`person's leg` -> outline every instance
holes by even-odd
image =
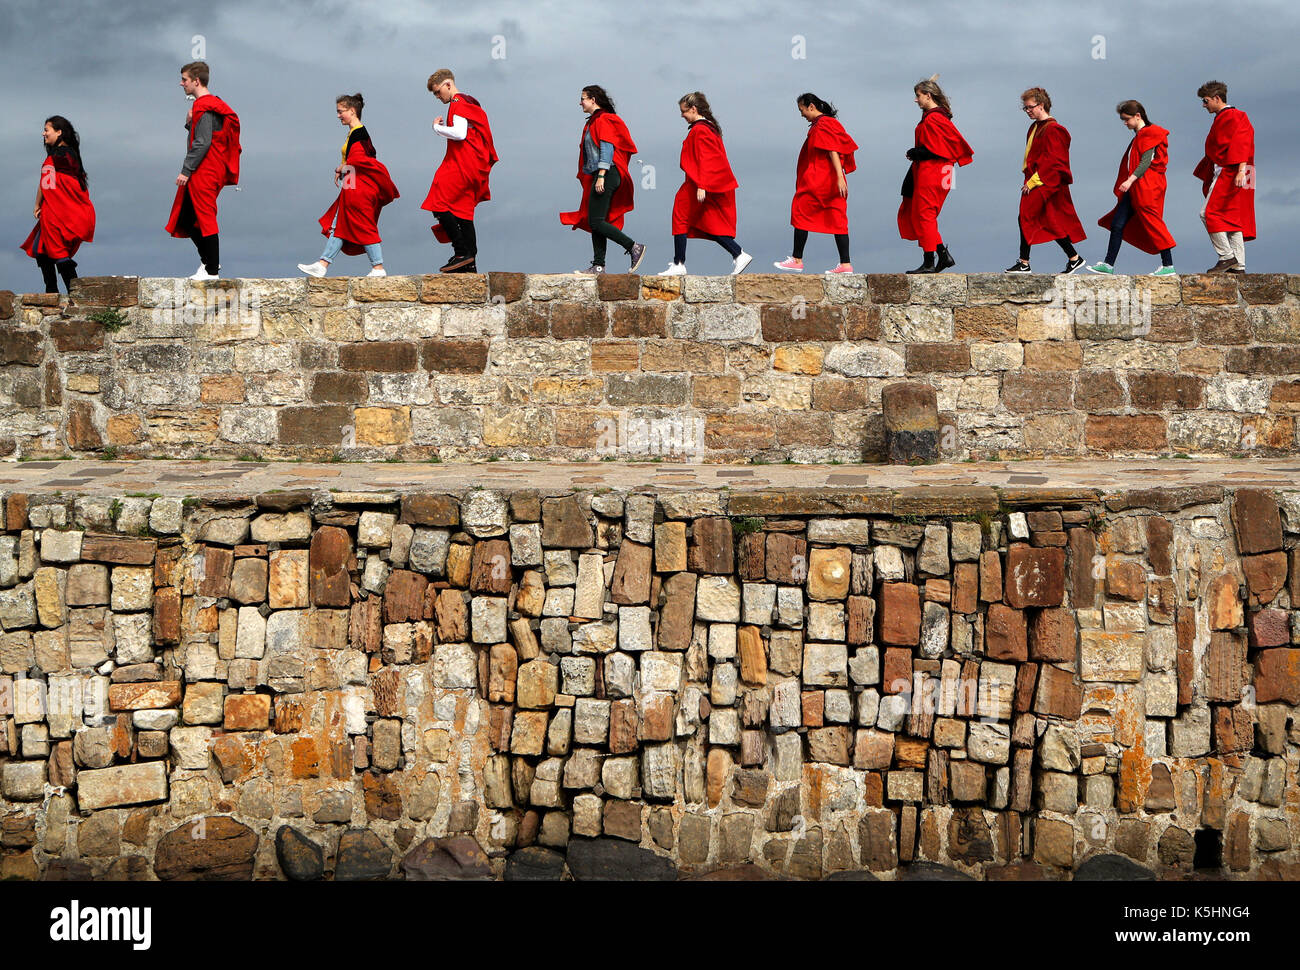
[[[1062,237],[1056,240],[1068,259],[1073,259],[1078,255],[1073,245],[1067,237]]]
[[[1019,261],[1028,264],[1030,260],[1030,246],[1024,233],[1022,226],[1020,229],[1019,254]]]
[[[621,183],[621,177],[616,168],[610,168],[604,181],[605,191],[598,194],[593,190],[590,198],[588,214],[593,237],[593,251],[601,257],[593,262],[603,266],[606,246],[604,240],[611,240],[630,252],[635,243],[632,239],[608,222],[607,218],[613,196]],[[601,240],[598,246],[597,237]]]
[[[63,281],[65,289],[70,293],[71,282],[77,278],[76,267],[76,263],[70,256],[64,259],[56,261],[55,267]]]
[[[839,261],[842,265],[851,263],[850,254],[849,234],[846,233],[834,235]]]
[[[740,255],[742,251],[742,247],[738,244],[734,236],[719,236],[715,235],[710,237],[725,250],[734,259]]]
[[[1219,176],[1216,174],[1210,185],[1210,189],[1206,197],[1206,201],[1200,212],[1200,219],[1205,227],[1212,245],[1220,263],[1236,258],[1236,255],[1226,233],[1209,231],[1207,214],[1209,200],[1213,195],[1214,188]]]
[[[366,254],[370,261],[372,267],[383,266],[383,261],[382,247],[381,243],[367,245],[364,247]]]
[[[341,250],[342,244],[342,240],[336,236],[331,234],[328,238],[321,256],[320,261],[328,264],[336,259]]]
[[[1123,240],[1123,231],[1133,212],[1130,197],[1126,194],[1120,198],[1112,217],[1110,236],[1106,256],[1104,262],[1111,267],[1115,265]]]
[[[199,236],[196,243],[205,271],[210,275],[217,276],[220,268],[219,241],[219,235],[215,233],[207,236]]]
[[[1242,269],[1245,267],[1245,254],[1244,237],[1242,232],[1234,232],[1229,234],[1225,234],[1229,245],[1235,258]]]
[[[448,236],[453,247],[453,260],[464,255],[464,244],[461,229],[461,221],[447,210],[443,212],[435,212],[434,215],[440,226]]]
[[[684,265],[686,258],[687,243],[688,235],[683,233],[673,235],[674,249],[673,263],[679,265]]]
[[[1161,250],[1160,254],[1162,266],[1169,267],[1173,265],[1172,248],[1169,248]]]
[[[468,257],[476,257],[477,253],[477,245],[476,230],[472,219],[458,219],[462,242],[464,249],[464,255]]]
[[[797,260],[802,260],[809,234],[807,230],[799,229],[794,230],[792,253],[792,257]]]
[[[43,281],[46,293],[58,293],[58,288],[57,279],[53,260],[49,257],[44,255],[37,255],[37,263],[42,273]]]

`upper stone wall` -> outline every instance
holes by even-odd
[[[927,380],[937,388],[945,459],[1182,454],[1294,454],[1300,394],[1300,276],[1062,277],[1039,275],[640,277],[490,275],[191,282],[171,279],[89,278],[77,281],[71,299],[0,292],[0,449],[9,456],[115,453],[119,457],[397,458],[415,460],[654,458],[697,461],[875,461],[884,456],[880,390],[897,379]]]

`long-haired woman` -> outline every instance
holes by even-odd
[[[1088,268],[1095,273],[1112,274],[1122,243],[1126,241],[1147,254],[1160,253],[1162,266],[1149,275],[1158,276],[1174,276],[1176,272],[1173,266],[1172,251],[1176,244],[1163,220],[1169,131],[1151,123],[1142,104],[1134,99],[1117,104],[1116,111],[1125,127],[1134,132],[1134,136],[1121,158],[1114,191],[1118,201],[1114,208],[1099,220],[1099,225],[1111,232],[1107,252],[1103,261]]]
[[[847,206],[848,190],[846,176],[855,170],[854,153],[858,147],[837,119],[834,106],[809,92],[798,96],[796,103],[801,116],[809,123],[807,135],[799,156],[796,171],[796,189],[791,208],[791,223],[794,229],[793,251],[789,259],[773,264],[780,270],[803,272],[803,251],[810,231],[834,234],[840,262],[828,273],[852,273],[849,250]]]
[[[948,99],[938,84],[936,75],[914,84],[914,100],[923,114],[914,131],[914,146],[905,153],[911,164],[902,187],[902,201],[897,215],[901,238],[917,241],[923,252],[922,266],[908,272],[914,274],[938,273],[956,264],[944,243],[937,226],[937,219],[953,183],[956,168],[971,163],[974,152],[952,122],[952,112]]]
[[[42,165],[33,213],[37,223],[20,247],[36,260],[42,272],[46,293],[58,293],[58,277],[62,278],[66,290],[77,276],[74,256],[81,244],[93,241],[96,218],[95,211],[87,192],[87,175],[81,159],[79,136],[71,123],[64,117],[56,115],[45,119],[43,137],[46,156]]]

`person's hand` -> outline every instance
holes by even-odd
[[[1234,179],[1234,185],[1241,188],[1247,187],[1247,180],[1246,165],[1240,165],[1238,169],[1237,173]]]
[[[33,211],[34,217],[35,218],[39,219],[41,210],[41,207],[39,203],[35,203]]]
[[[182,173],[177,178],[175,182],[176,186],[185,186],[189,180],[189,176]]]
[[[847,199],[848,193],[847,182],[845,176],[841,174],[837,179],[837,183],[838,193],[841,198]]]
[[[706,195],[705,190],[698,188],[696,194],[696,199],[698,203],[703,203],[705,199]]]
[[[604,177],[597,177],[594,183],[593,189],[596,194],[603,194],[604,190]]]
[[[445,126],[444,116],[439,116],[434,120],[434,125],[446,127]]]
[[[1033,188],[1026,182],[1022,187],[1022,194],[1027,195]]]
[[[906,151],[905,156],[910,160],[915,161],[915,148],[911,148]]]

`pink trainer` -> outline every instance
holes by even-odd
[[[803,272],[803,261],[795,258],[791,256],[780,262],[773,263],[776,269],[786,271]]]
[[[845,273],[852,274],[854,271],[850,263],[842,263],[829,270],[825,271],[828,274],[834,274]]]

